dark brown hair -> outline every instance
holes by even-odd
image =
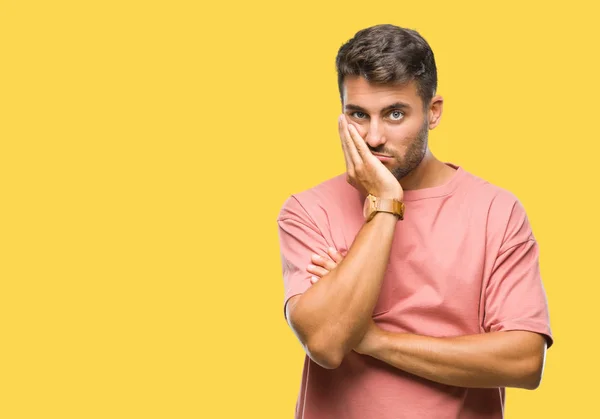
[[[417,31],[388,24],[382,24],[363,29],[357,32],[354,37],[341,46],[336,57],[336,64],[340,96],[343,103],[343,81],[346,76],[361,76],[371,83],[380,84],[402,84],[415,80],[417,85],[418,92],[426,108],[437,90],[437,71],[433,51],[423,37]]]

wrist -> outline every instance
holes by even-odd
[[[386,332],[378,327],[373,325],[365,335],[359,346],[355,349],[358,353],[376,358],[378,358],[383,352],[385,345],[386,336]]]
[[[403,190],[399,190],[401,191],[383,192],[379,195],[375,195],[379,198],[384,199],[393,199],[402,202],[403,200]]]
[[[383,219],[387,219],[394,223],[395,224],[401,218],[396,214],[395,214],[388,212],[383,211],[379,211],[373,215],[371,222],[376,219],[380,220]]]
[[[385,350],[388,340],[388,333],[380,328],[377,328],[372,335],[372,339],[370,342],[368,350],[368,355],[373,356],[371,357],[377,358],[381,357],[381,356]]]
[[[396,220],[403,219],[405,207],[403,202],[394,198],[387,198],[370,194],[369,194],[365,200],[363,208],[363,212],[365,219],[367,222],[371,221],[376,214],[381,213],[390,213],[397,217]]]

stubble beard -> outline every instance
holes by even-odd
[[[399,181],[410,173],[419,166],[427,153],[428,139],[428,122],[426,119],[423,125],[414,140],[410,145],[403,159],[396,158],[397,165],[390,170],[397,180]]]

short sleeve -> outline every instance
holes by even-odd
[[[284,317],[286,312],[285,307],[290,298],[296,295],[304,293],[311,285],[310,280],[311,274],[306,270],[311,261],[312,253],[325,254],[328,245],[323,235],[299,201],[292,195],[284,204],[277,219],[284,288]]]
[[[533,234],[526,214],[521,204],[517,201],[513,207],[502,243],[498,252],[485,292],[485,310],[483,326],[486,332],[513,330],[521,330],[539,333],[545,336],[548,343],[548,348],[553,344],[547,299],[540,273],[539,262],[539,246]]]

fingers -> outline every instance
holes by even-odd
[[[314,254],[311,257],[313,264],[308,265],[307,271],[314,275],[310,278],[311,284],[315,284],[319,279],[327,274],[337,267],[338,264],[343,260],[343,256],[334,247],[329,247],[327,250],[327,255],[332,259],[329,259],[325,256]]]
[[[362,165],[363,161],[358,151],[356,146],[355,141],[349,132],[348,127],[349,125],[344,114],[340,118],[340,136],[342,141],[345,145],[345,150],[353,166]]]
[[[328,257],[324,257],[319,255],[313,255],[312,257],[312,261],[314,264],[319,266],[330,271],[334,269],[337,265],[337,263],[333,260],[329,259]]]
[[[346,118],[342,115],[338,118],[338,129],[340,137],[342,147],[345,161],[346,165],[347,171],[349,174],[354,171],[353,170],[352,160],[351,160],[343,134],[342,127],[342,118]]]
[[[352,141],[352,143],[355,147],[360,158],[363,163],[371,160],[379,161],[370,151],[365,141],[360,135],[354,126],[348,123],[348,131]]]
[[[323,277],[330,271],[326,269],[319,266],[314,265],[310,264],[312,265],[308,265],[307,270],[310,273],[319,277]]]
[[[330,246],[327,250],[328,255],[329,255],[336,264],[340,263],[343,259],[343,257],[335,248],[331,247]]]

